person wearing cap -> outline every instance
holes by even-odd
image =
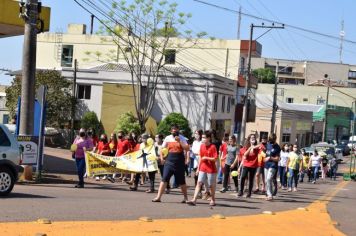
[[[186,141],[185,137],[179,134],[179,129],[177,125],[171,125],[171,135],[167,136],[162,144],[162,148],[168,148],[168,154],[165,161],[163,158],[162,152],[161,154],[161,161],[165,162],[164,167],[162,180],[160,184],[157,196],[151,202],[160,202],[164,191],[166,188],[167,184],[170,180],[170,178],[174,175],[175,180],[177,184],[181,187],[181,190],[184,196],[182,203],[186,203],[188,199],[187,192],[187,188],[185,180],[185,166],[190,160],[186,160],[185,151],[189,151],[189,146]]]
[[[76,149],[74,155],[76,163],[78,177],[79,181],[77,185],[74,186],[77,188],[84,188],[84,184],[85,164],[85,152],[93,150],[94,145],[90,138],[88,138],[86,134],[86,130],[82,127],[79,132],[79,137],[78,137],[74,140],[73,144],[76,145]]]

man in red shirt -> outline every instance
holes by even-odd
[[[198,183],[195,189],[194,196],[192,200],[187,203],[190,205],[196,205],[197,198],[203,184],[204,183],[208,184],[207,188],[210,188],[211,196],[210,206],[215,206],[215,200],[216,178],[217,173],[216,162],[218,159],[218,154],[215,146],[211,142],[211,133],[207,131],[202,135],[202,144],[200,148],[200,157],[201,157],[198,170],[199,171],[198,178]]]

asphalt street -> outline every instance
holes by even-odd
[[[265,202],[263,195],[253,195],[251,199],[243,198],[237,199],[235,192],[217,193],[217,206],[211,208],[208,201],[200,200],[195,207],[180,203],[182,196],[179,190],[175,189],[169,194],[163,196],[162,203],[152,203],[155,194],[144,193],[149,183],[139,187],[137,192],[129,191],[127,183],[112,183],[102,180],[98,182],[92,179],[86,179],[87,183],[84,189],[77,189],[73,187],[76,180],[74,162],[70,157],[68,151],[46,148],[46,156],[45,161],[46,177],[43,183],[39,184],[31,183],[21,183],[16,185],[13,192],[9,197],[0,199],[0,222],[34,221],[40,218],[46,218],[56,221],[118,220],[130,220],[145,216],[155,219],[209,217],[214,214],[222,214],[227,216],[260,214],[264,211],[272,211],[276,212],[306,207],[333,189],[343,179],[339,177],[337,181],[318,181],[318,184],[304,183],[300,184],[298,192],[279,191],[277,198],[272,202]],[[356,217],[354,208],[356,191],[355,182],[351,182],[330,201],[328,208],[333,219],[340,223],[339,229],[347,234],[354,231],[353,221]],[[190,198],[193,193],[193,178],[187,177]]]

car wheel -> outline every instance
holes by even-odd
[[[0,196],[5,196],[9,194],[12,190],[14,186],[15,182],[15,178],[13,173],[9,168],[0,166]]]

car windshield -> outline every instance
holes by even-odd
[[[318,152],[322,151],[329,155],[330,153],[330,155],[334,155],[335,154],[335,150],[334,147],[322,146],[316,146],[314,147]]]

